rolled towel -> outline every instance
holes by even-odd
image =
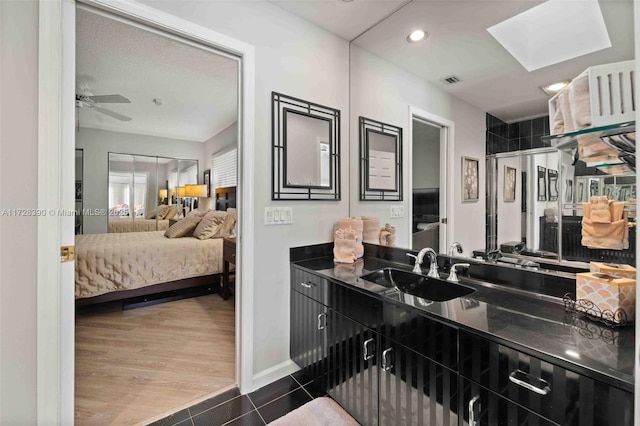
[[[396,233],[396,228],[387,223],[385,225],[385,231],[389,233],[386,237],[386,246],[391,247],[395,247]]]
[[[571,108],[572,119],[576,130],[586,128],[591,126],[591,110],[588,74],[585,73],[575,78],[569,85],[569,101]]]
[[[387,246],[387,236],[391,235],[390,234],[390,232],[386,231],[383,227],[380,232],[379,241],[379,245],[383,246]]]
[[[356,244],[357,246],[356,233],[351,229],[340,229],[334,232],[334,246],[333,250],[334,256],[334,262],[341,263],[353,263],[356,259]]]
[[[560,107],[563,119],[564,125],[564,131],[565,133],[574,131],[575,129],[571,112],[571,106],[569,100],[568,91],[565,87],[558,95],[557,99],[557,103]]]
[[[561,109],[558,100],[557,96],[553,101],[555,104],[555,111],[553,117],[552,130],[552,134],[561,134],[565,132],[564,127],[564,122]]]
[[[357,217],[345,217],[337,220],[334,224],[334,232],[339,229],[351,229],[355,231],[357,243],[356,246],[356,258],[362,258],[364,253],[364,248],[362,244],[363,232],[363,222],[361,218]]]
[[[377,217],[372,217],[362,216],[361,219],[363,222],[363,236],[362,241],[366,243],[374,244],[378,244],[379,240],[379,236],[380,222]]]

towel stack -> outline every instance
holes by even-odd
[[[380,220],[376,217],[372,217],[362,216],[360,217],[363,222],[363,242],[373,244],[378,244],[379,240],[380,228]]]
[[[364,252],[364,247],[362,243],[363,239],[363,222],[361,218],[357,217],[349,217],[337,220],[334,224],[334,262],[341,263],[352,263],[363,256]]]
[[[380,230],[379,237],[379,244],[383,246],[395,247],[396,234],[395,236],[396,231],[395,227],[390,225],[391,224],[386,223],[384,227]]]
[[[555,110],[552,126],[553,134],[567,133],[585,128],[591,126],[591,111],[589,85],[587,73],[583,73],[572,81],[555,96]]]
[[[555,110],[551,127],[553,134],[567,133],[587,128],[592,125],[590,96],[588,75],[586,72],[576,77],[549,102],[555,103]],[[585,162],[605,162],[619,157],[617,151],[600,140],[599,136],[589,135],[580,135],[578,139],[578,158]]]
[[[611,201],[605,196],[595,196],[591,198],[589,203],[583,203],[584,213],[582,224],[582,245],[591,248],[598,248],[618,250],[629,249],[629,243],[628,235],[629,235],[627,214],[624,210],[624,203]]]

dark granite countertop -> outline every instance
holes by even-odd
[[[633,368],[634,364],[635,331],[633,326],[612,329],[586,319],[578,318],[566,313],[561,298],[547,296],[538,296],[534,293],[509,291],[502,286],[483,283],[476,279],[461,278],[461,284],[472,287],[477,291],[466,296],[443,302],[432,302],[361,279],[364,274],[386,267],[391,267],[411,271],[411,266],[378,258],[365,256],[354,265],[334,264],[332,255],[303,260],[303,256],[292,256],[292,263],[319,275],[391,302],[408,306],[461,328],[470,330],[512,347],[601,380],[630,392],[634,390]]]

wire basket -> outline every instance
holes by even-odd
[[[609,327],[624,327],[629,323],[627,316],[624,310],[620,308],[614,311],[601,309],[591,301],[587,299],[580,299],[574,300],[573,296],[569,293],[566,293],[563,298],[565,309],[566,312],[576,316],[583,315],[594,321],[600,322]]]

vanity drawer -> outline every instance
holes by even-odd
[[[325,305],[329,305],[328,286],[328,280],[292,266],[290,270],[291,272],[291,288],[296,291],[305,295]]]
[[[633,421],[633,395],[615,387],[548,362],[465,331],[460,331],[460,374],[518,404],[546,418],[563,425],[589,426],[612,425],[631,425]]]

